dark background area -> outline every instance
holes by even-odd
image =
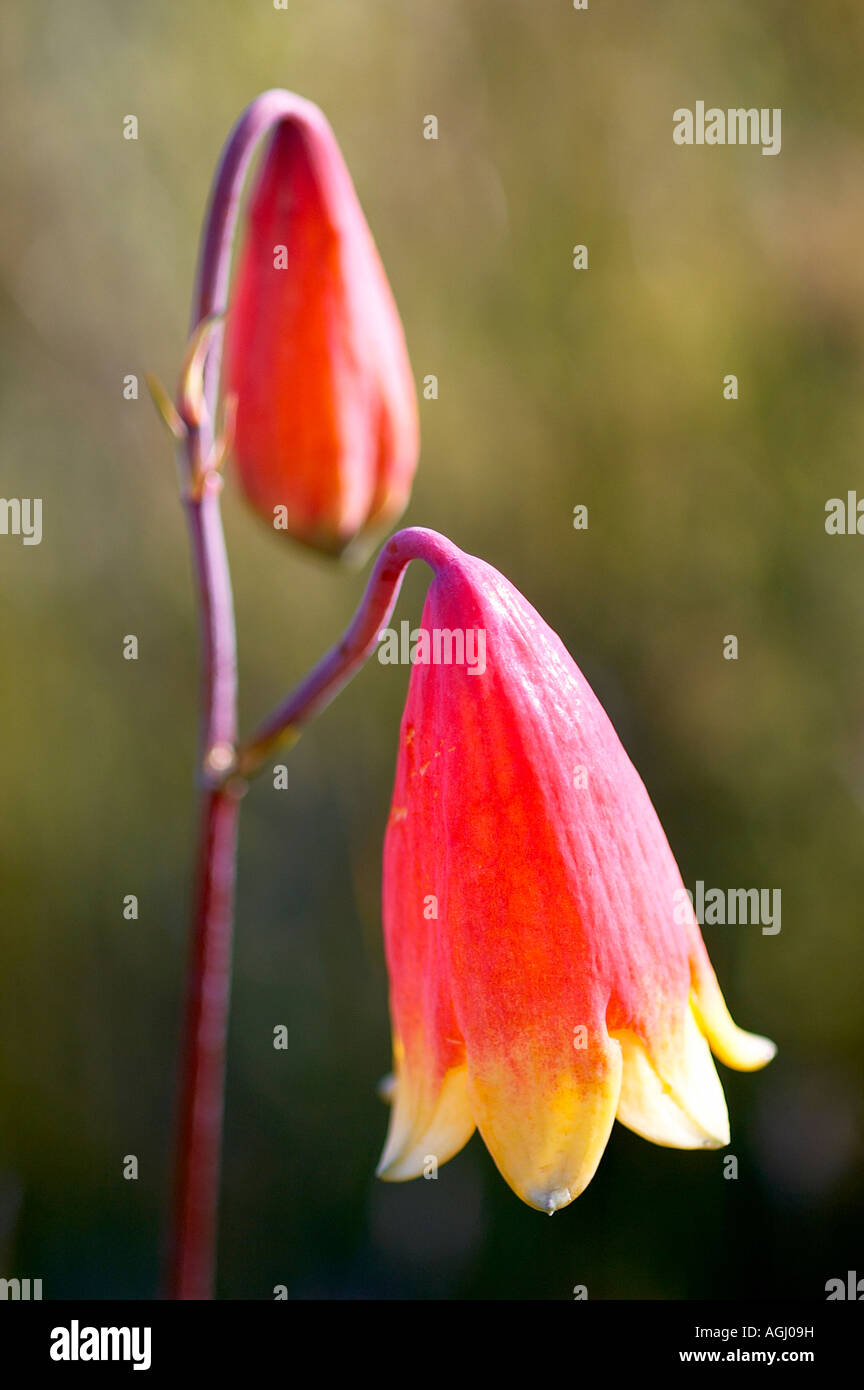
[[[583,1283],[592,1298],[824,1297],[825,1281],[861,1267],[864,821],[864,538],[825,535],[825,502],[864,485],[864,87],[864,13],[858,1],[618,0],[575,13],[568,0],[329,0],[276,12],[269,0],[46,3],[4,7],[0,27],[0,495],[44,498],[43,544],[0,536],[0,1276],[42,1277],[45,1298],[154,1296],[167,1182],[194,802],[196,633],[186,541],[169,441],[143,388],[148,369],[173,386],[182,357],[200,222],[219,149],[240,108],[267,86],[291,87],[324,107],[344,151],[399,302],[417,380],[438,375],[440,399],[421,402],[423,457],[407,521],[437,528],[504,571],[561,635],[609,712],[652,796],[688,885],[782,889],[782,932],[708,925],[703,934],[735,1020],[778,1041],[778,1060],[754,1077],[723,1072],[740,1178],[723,1180],[723,1155],[657,1149],[618,1126],[589,1190],[551,1223],[509,1192],[478,1137],[431,1182],[383,1186],[373,1176],[388,1118],[374,1088],[391,1063],[380,919],[380,858],[408,670],[371,663],[287,757],[289,788],[258,780],[243,807],[218,1294],[267,1299],[279,1283],[295,1298],[568,1298]],[[231,482],[224,507],[237,597],[244,727],[257,720],[341,632],[366,578],[300,551],[250,515]],[[696,104],[783,108],[783,153],[673,145],[672,111]],[[415,567],[395,615],[418,620],[426,577]],[[573,244],[588,244],[589,270],[571,269]],[[140,376],[140,399],[123,401],[125,374]],[[139,661],[122,660],[123,636],[138,635]],[[739,375],[740,400],[723,400],[725,374]],[[139,920],[123,920],[123,896],[139,895]],[[723,660],[724,635],[739,636],[739,661]],[[122,1179],[125,1154],[138,1155],[139,1181]],[[139,117],[139,140],[121,138],[126,114]],[[589,506],[588,531],[572,530],[577,503]],[[422,139],[428,113],[439,117],[439,141]],[[288,1026],[289,1050],[273,1050],[275,1025]]]

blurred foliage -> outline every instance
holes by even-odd
[[[269,2],[47,0],[1,13],[0,493],[44,498],[43,544],[0,538],[0,727],[3,731],[0,969],[0,1273],[44,1278],[45,1296],[153,1296],[169,1155],[194,793],[196,651],[186,543],[169,443],[142,386],[147,369],[173,384],[182,355],[200,222],[218,149],[238,112],[260,89],[289,86],[323,105],[342,145],[399,301],[416,375],[438,374],[441,398],[421,403],[424,453],[408,520],[439,528],[504,571],[559,631],[609,711],[655,802],[688,884],[782,888],[782,933],[707,926],[704,935],[735,1018],[778,1039],[779,1059],[757,1078],[724,1073],[740,1180],[722,1180],[723,1155],[658,1150],[618,1127],[594,1183],[551,1227],[509,1193],[477,1138],[433,1182],[384,1187],[372,1175],[387,1119],[374,1087],[390,1062],[379,910],[380,854],[407,672],[372,663],[289,756],[290,790],[259,780],[244,805],[224,1176],[220,1294],[265,1299],[283,1282],[292,1296],[568,1298],[579,1283],[594,1297],[823,1296],[824,1283],[860,1262],[864,769],[864,539],[825,535],[825,501],[860,486],[864,426],[864,87],[864,12],[857,0],[608,3],[577,14],[567,0],[326,0],[277,13]],[[266,532],[229,488],[226,509],[237,596],[245,725],[262,714],[342,630],[364,578],[314,559]],[[699,101],[783,109],[783,151],[776,159],[749,148],[677,149],[671,139],[672,110]],[[411,574],[397,616],[419,616],[425,578]],[[589,245],[590,270],[571,269],[573,244]],[[120,658],[125,633],[140,637],[138,663]],[[140,375],[141,399],[122,400],[125,373]],[[740,401],[722,400],[725,373],[739,374]],[[140,895],[140,920],[122,919],[124,894]],[[724,634],[739,635],[740,660],[722,660]],[[126,1153],[139,1155],[139,1182],[121,1179]],[[589,530],[572,530],[575,504],[589,505]],[[289,1026],[290,1050],[273,1051],[275,1024]],[[122,140],[124,115],[138,115],[140,139]],[[438,142],[421,138],[426,113],[440,119]]]

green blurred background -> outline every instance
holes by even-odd
[[[3,7],[0,246],[0,494],[44,498],[42,545],[0,536],[0,876],[0,1276],[42,1277],[45,1297],[152,1297],[156,1292],[169,1151],[194,802],[196,643],[187,547],[169,441],[143,389],[148,369],[172,385],[183,353],[199,226],[219,147],[240,109],[262,88],[287,86],[319,102],[333,123],[393,283],[417,377],[439,376],[440,399],[421,403],[423,458],[407,519],[440,529],[505,572],[560,633],[609,711],[655,802],[688,885],[782,888],[782,931],[706,926],[704,934],[733,1015],[779,1041],[779,1059],[756,1077],[723,1072],[740,1179],[723,1180],[723,1155],[659,1150],[618,1127],[590,1189],[552,1223],[518,1203],[477,1138],[431,1182],[384,1186],[372,1176],[387,1122],[375,1085],[389,1067],[389,1030],[380,927],[380,860],[407,670],[371,663],[288,757],[290,789],[259,779],[244,802],[220,1247],[220,1296],[362,1298],[569,1298],[578,1283],[594,1298],[815,1297],[864,1258],[861,1163],[864,840],[864,539],[825,535],[825,501],[860,486],[864,415],[864,13],[858,0],[593,1],[585,14],[565,0],[325,0],[276,12],[269,0],[46,1]],[[229,486],[225,511],[237,596],[244,726],[259,718],[343,629],[365,582],[269,533]],[[783,152],[673,146],[672,111],[705,103],[783,108]],[[418,619],[426,577],[414,567],[396,616]],[[573,244],[589,245],[589,270],[571,269]],[[724,402],[721,381],[737,373],[741,399]],[[739,636],[740,660],[722,660],[724,635]],[[126,633],[139,636],[139,661],[121,659]],[[122,898],[139,895],[139,921],[123,920]],[[141,399],[124,402],[121,381],[140,377]],[[139,1156],[139,1181],[122,1179],[125,1154]],[[122,139],[124,115],[138,115],[139,141]],[[424,115],[438,115],[439,141],[422,139]],[[273,1026],[288,1026],[290,1049],[273,1051]],[[589,530],[573,531],[575,504],[589,506]]]

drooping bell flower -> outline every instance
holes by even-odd
[[[678,869],[648,794],[600,704],[560,640],[503,575],[430,532],[411,531],[415,553],[434,569],[414,654],[384,854],[384,931],[391,997],[395,1083],[390,1128],[378,1175],[394,1182],[420,1175],[431,1157],[441,1163],[461,1149],[477,1127],[506,1182],[531,1206],[551,1214],[581,1194],[597,1168],[615,1119],[654,1143],[681,1148],[716,1148],[730,1142],[726,1104],[710,1052],[740,1071],[763,1067],[776,1051],[768,1039],[739,1030],[727,1010]]]
[[[381,261],[332,130],[317,106],[297,98],[292,111],[277,123],[254,180],[226,320],[223,394],[235,397],[234,453],[247,499],[269,524],[316,548],[339,554],[358,537],[385,530],[406,506],[419,448],[416,396],[401,323]]]

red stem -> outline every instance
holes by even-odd
[[[199,611],[201,662],[200,748],[202,784],[180,1085],[174,1203],[169,1242],[168,1296],[174,1299],[210,1299],[214,1293],[219,1174],[224,1104],[225,1047],[229,1012],[239,798],[238,782],[224,784],[220,776],[234,756],[237,732],[237,667],[233,596],[219,502],[221,479],[211,468],[221,356],[221,323],[211,334],[203,371],[204,404],[199,421],[186,420],[187,516]],[[205,318],[225,313],[235,230],[245,174],[257,143],[276,122],[313,107],[287,92],[265,92],[242,113],[224,147],[205,220],[191,318],[192,333]]]

